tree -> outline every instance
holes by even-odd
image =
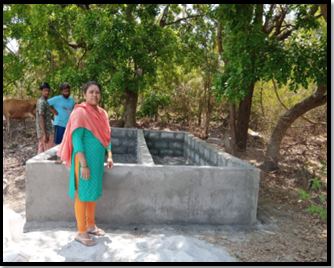
[[[279,152],[281,143],[284,137],[286,132],[293,122],[307,112],[315,108],[327,103],[327,91],[325,85],[320,85],[311,96],[296,104],[283,115],[279,120],[271,136],[266,152],[264,164],[264,170],[268,172],[274,172],[279,170],[278,162],[280,154]]]
[[[94,80],[100,83],[103,89],[102,105],[109,100],[111,96],[122,92],[125,99],[122,120],[122,126],[131,127],[135,126],[135,115],[139,90],[145,90],[148,84],[154,82],[157,66],[156,62],[158,58],[162,60],[169,60],[173,57],[176,35],[170,27],[161,27],[155,23],[161,9],[159,4],[45,4],[41,5],[29,4],[12,4],[6,26],[11,38],[19,39],[23,59],[34,69],[41,68],[47,71],[47,78],[52,87],[57,87],[61,82],[66,81],[79,93],[83,84],[90,80]],[[53,63],[52,71],[47,69],[52,59]]]
[[[319,27],[319,15],[315,15],[320,5],[308,4],[272,4],[268,5],[260,4],[222,4],[214,11],[214,16],[220,19],[225,33],[222,43],[223,52],[221,57],[226,60],[224,71],[216,84],[217,89],[216,93],[221,97],[227,98],[232,102],[239,102],[239,105],[236,128],[236,146],[242,151],[246,149],[247,133],[249,123],[254,84],[262,79],[266,82],[273,77],[281,84],[286,84],[291,75],[293,61],[287,61],[286,57],[293,57],[286,48],[286,43],[290,41],[290,37],[295,34],[300,28],[309,29]],[[291,84],[295,89],[299,81],[295,75],[295,81]],[[295,13],[295,20],[287,19]]]
[[[182,63],[185,73],[196,74],[196,77],[192,77],[180,85],[180,88],[186,89],[188,98],[198,90],[194,89],[200,85],[202,86],[199,103],[198,116],[201,123],[199,127],[199,131],[194,132],[194,134],[204,139],[208,137],[209,124],[211,119],[211,115],[216,102],[212,90],[212,81],[219,68],[219,61],[217,47],[217,21],[211,19],[208,15],[213,5],[211,4],[195,4],[191,7],[198,14],[194,21],[180,24],[175,29],[179,30],[181,43],[180,49],[181,51],[180,56],[183,58]],[[188,123],[190,128],[192,129],[190,122],[190,108],[188,104]]]
[[[294,67],[292,73],[293,78],[296,82],[301,83],[307,88],[309,79],[313,80],[317,87],[313,94],[295,105],[284,114],[279,120],[271,136],[266,152],[264,164],[265,171],[274,172],[279,170],[278,162],[280,154],[279,152],[281,143],[287,130],[295,120],[307,112],[315,108],[327,103],[327,24],[321,29],[316,29],[313,33],[309,31],[303,31],[294,37],[294,42],[287,48],[291,57],[287,57],[287,61],[291,60],[290,65]]]
[[[11,19],[10,10],[8,5],[3,4],[3,11],[4,9],[3,16],[3,93],[6,94],[11,91],[12,91],[13,87],[22,76],[24,76],[24,71],[23,71],[26,67],[26,62],[23,61],[20,55],[19,51],[15,51],[9,47],[9,42],[12,40],[8,37],[12,34],[11,33],[7,26]]]
[[[247,133],[250,116],[253,91],[254,91],[254,85],[258,78],[257,69],[257,65],[260,57],[259,53],[264,41],[265,35],[261,33],[257,33],[262,24],[262,12],[263,5],[248,5],[244,4],[240,5],[221,5],[216,10],[215,15],[221,22],[224,27],[223,31],[225,32],[221,49],[222,53],[222,57],[225,63],[223,75],[217,85],[218,90],[217,95],[222,95],[228,98],[231,104],[231,117],[230,126],[233,127],[235,123],[233,121],[235,108],[233,104],[239,101],[239,107],[238,111],[235,138],[235,144],[231,144],[233,148],[235,146],[242,151],[246,149]],[[234,133],[231,134],[233,140]]]

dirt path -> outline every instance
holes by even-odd
[[[319,158],[324,158],[323,145],[327,145],[327,134],[319,134],[311,137],[299,137],[298,141],[292,136],[288,136],[282,147],[282,171],[278,174],[267,174],[261,171],[260,188],[258,206],[258,225],[249,230],[240,229],[236,227],[220,226],[181,226],[175,228],[179,234],[190,236],[204,240],[209,243],[226,249],[237,261],[248,262],[252,261],[261,262],[327,262],[327,221],[323,221],[304,211],[310,204],[306,202],[298,202],[298,195],[297,190],[307,188],[307,182],[298,176],[298,168],[294,163],[305,162],[305,158],[310,164],[319,162]],[[37,153],[37,141],[35,129],[35,121],[27,120],[25,130],[23,123],[18,121],[13,121],[12,126],[14,130],[11,137],[5,130],[5,122],[3,126],[3,205],[14,210],[25,217],[25,162]],[[245,153],[238,153],[238,157],[249,163],[259,167],[263,160],[264,148],[263,141],[253,138],[249,138],[249,146]],[[165,130],[187,130],[186,128],[175,125],[146,123],[137,126],[145,128]],[[222,139],[222,131],[218,129],[212,129],[210,135],[214,139]],[[223,144],[217,140],[210,140],[211,144],[223,150]],[[324,183],[323,194],[327,196],[327,188]],[[138,235],[145,235],[145,231],[139,231]]]

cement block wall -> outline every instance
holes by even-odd
[[[137,150],[138,150],[137,145],[137,130],[135,129],[113,128],[111,128],[111,139],[113,158],[114,158],[114,162],[119,163],[138,163]]]
[[[232,167],[243,167],[254,168],[253,166],[223,151],[218,149],[195,136],[191,134],[186,132],[185,134],[184,147],[184,158],[189,159],[189,163],[194,165],[201,166],[211,166]]]
[[[218,149],[195,136],[188,132],[172,132],[152,130],[143,130],[148,149],[152,155],[163,156],[167,155],[172,156],[182,156],[189,160],[189,165],[206,166],[217,166],[238,167],[242,167],[246,165],[250,168],[252,168],[252,166],[233,156],[225,152]]]
[[[219,150],[216,151],[217,160],[205,153],[205,148],[216,149],[205,146],[203,155],[198,154],[198,158],[202,158],[209,163],[217,163],[217,166],[177,166],[155,165],[153,161],[145,140],[144,135],[157,134],[156,131],[137,130],[137,164],[115,163],[113,169],[109,170],[104,166],[103,196],[97,201],[96,218],[97,222],[113,224],[187,223],[252,225],[256,223],[256,215],[259,186],[260,171],[252,166]],[[55,147],[28,160],[26,164],[26,221],[76,221],[73,207],[74,201],[68,195],[68,188],[70,171],[64,164],[55,166],[53,159],[59,148]],[[187,148],[194,148],[188,151],[201,152],[200,146],[195,144],[198,140],[189,133],[174,132],[172,137],[183,133],[183,154]],[[160,138],[170,139],[169,143],[173,143],[171,135],[160,135]],[[116,131],[116,137],[124,137],[124,133]],[[176,142],[182,142],[181,135],[179,135]],[[152,135],[153,139],[158,135]],[[115,133],[114,128],[111,133]]]
[[[153,165],[154,165],[154,162],[151,154],[147,146],[143,130],[138,130],[137,137],[137,144],[138,164]]]
[[[169,132],[165,131],[147,130],[143,130],[145,139],[149,150],[152,155],[165,156],[163,155],[179,156],[183,156],[184,144],[184,140],[185,132]]]

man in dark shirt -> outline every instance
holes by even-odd
[[[52,118],[51,116],[50,107],[47,101],[50,91],[50,87],[48,83],[43,82],[40,86],[40,90],[42,95],[41,98],[37,101],[36,108],[36,122],[37,138],[39,139],[38,154],[39,154],[53,147],[53,138],[54,140],[53,129]]]

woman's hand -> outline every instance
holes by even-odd
[[[107,162],[107,167],[108,169],[112,169],[113,167],[113,160],[112,159],[108,159]]]
[[[81,169],[81,178],[85,180],[88,180],[90,177],[90,171],[89,167],[83,168],[82,166]]]

